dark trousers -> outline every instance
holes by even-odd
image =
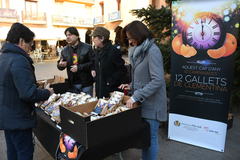
[[[7,147],[7,154],[8,160],[33,160],[33,156],[34,148],[33,140],[32,129],[27,129],[23,130],[4,130]]]

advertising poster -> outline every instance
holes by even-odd
[[[236,52],[238,46],[237,42],[239,30],[240,4],[240,0],[199,0],[195,1],[186,0],[182,1],[174,1],[172,4],[172,41],[171,45],[172,49],[171,56],[171,86],[169,124],[169,138],[175,140],[203,147],[223,152],[225,143],[227,124],[227,118],[230,100],[231,86],[233,80],[234,58],[234,54],[240,54]]]

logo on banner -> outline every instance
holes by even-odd
[[[178,121],[174,121],[174,125],[179,127],[180,126],[180,122]]]

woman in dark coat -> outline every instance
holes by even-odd
[[[36,117],[34,109],[34,103],[42,101],[47,100],[53,92],[52,88],[47,87],[46,89],[38,89],[36,83],[34,71],[33,62],[29,55],[27,54],[31,49],[33,41],[34,33],[30,29],[23,25],[19,23],[14,23],[8,33],[6,41],[1,50],[2,54],[0,56],[0,66],[1,70],[0,75],[0,130],[4,130],[7,147],[7,156],[9,160],[33,160],[33,154],[34,148],[33,141],[32,130],[36,125]]]
[[[113,46],[109,38],[110,33],[106,28],[102,27],[96,27],[92,34],[92,38],[96,48],[95,47],[94,54],[94,64],[92,72],[92,76],[95,78],[96,84],[95,90],[96,92],[96,96],[99,98],[105,97],[109,97],[109,93],[114,91],[119,90],[118,87],[123,81],[126,74],[126,69],[124,65],[125,63],[121,56],[120,50]]]

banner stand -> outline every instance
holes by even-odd
[[[170,101],[169,128],[168,137],[170,139],[202,147],[221,152],[224,152],[228,117],[228,113],[230,102],[231,86],[233,81],[234,57],[237,47],[237,41],[240,24],[240,0],[223,0],[195,1],[186,0],[182,1],[172,1],[172,41],[171,45],[172,49],[171,56],[171,78]]]

